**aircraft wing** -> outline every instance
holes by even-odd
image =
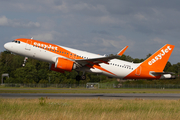
[[[125,47],[119,52],[115,55],[113,55],[101,57],[89,59],[78,59],[74,60],[77,61],[75,62],[81,65],[81,67],[86,65],[87,66],[88,65],[93,66],[94,65],[98,65],[100,63],[110,64],[108,62],[112,59],[118,58],[119,56],[123,55],[123,54],[128,47],[127,45],[126,47]]]

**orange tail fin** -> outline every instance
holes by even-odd
[[[168,61],[169,58],[175,46],[173,45],[167,44],[164,46],[159,50],[155,53],[142,63],[142,67],[143,66],[147,68],[149,68],[149,70],[157,72],[163,72],[165,66]]]

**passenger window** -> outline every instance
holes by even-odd
[[[18,44],[20,44],[20,41],[18,41]]]

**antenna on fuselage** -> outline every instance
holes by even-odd
[[[31,41],[33,38],[34,37],[31,37]]]

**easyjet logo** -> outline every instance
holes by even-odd
[[[34,45],[37,46],[46,48],[58,50],[58,47],[53,46],[51,45],[43,44],[35,42],[34,41]]]
[[[163,56],[167,55],[165,54],[167,53],[171,50],[173,49],[169,47],[171,46],[167,46],[167,48],[166,49],[162,49],[161,52],[162,53],[160,53],[148,62],[149,65],[152,65],[159,60],[160,60],[164,57]]]

